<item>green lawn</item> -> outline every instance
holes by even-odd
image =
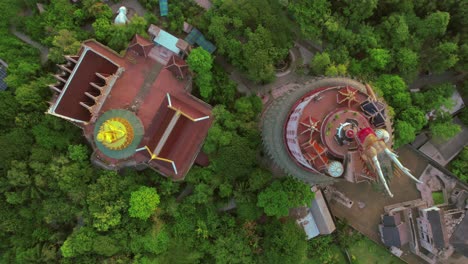
[[[340,249],[337,245],[333,245],[331,248],[329,258],[327,258],[329,261],[325,263],[327,264],[330,263],[344,263],[342,264],[347,263],[347,262],[344,255]],[[309,264],[326,264],[316,257],[312,259],[310,259],[305,263]]]
[[[444,204],[444,200],[443,193],[439,191],[440,192],[432,192],[432,196],[434,203],[434,205]]]
[[[400,264],[404,263],[403,261],[391,254],[389,250],[388,250],[382,246],[375,243],[368,238],[364,238],[355,244],[349,249],[349,253],[353,259],[353,263],[360,264]]]

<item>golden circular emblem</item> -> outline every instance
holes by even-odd
[[[106,147],[112,150],[120,150],[126,148],[132,141],[134,137],[134,132],[130,122],[123,118],[115,117],[107,120],[102,124],[96,137],[96,139],[100,142]]]

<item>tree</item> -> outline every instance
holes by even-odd
[[[91,228],[83,227],[73,232],[68,238],[67,238],[63,244],[60,249],[62,253],[62,255],[66,258],[74,257],[91,251],[93,246],[93,240],[96,235]]]
[[[232,230],[226,234],[219,237],[215,240],[214,244],[210,250],[216,261],[216,263],[224,264],[233,263],[231,264],[240,263],[255,263],[252,257],[252,253],[247,240],[246,237],[239,233],[234,230]]]
[[[415,128],[411,125],[412,124],[405,121],[396,120],[394,132],[395,132],[395,138],[394,147],[397,148],[403,145],[414,141],[416,136],[415,133]]]
[[[92,26],[94,30],[94,34],[95,34],[97,40],[103,42],[107,40],[111,31],[111,23],[108,18],[102,17],[95,19],[95,22],[93,22]]]
[[[328,53],[327,52],[323,52],[321,53],[316,53],[312,59],[311,64],[311,69],[313,74],[317,75],[321,75],[325,73],[325,71],[327,68],[331,63],[330,57]]]
[[[422,92],[416,93],[413,94],[414,103],[420,108],[425,111],[430,112],[428,111],[438,110],[443,107],[446,109],[450,109],[453,107],[454,103],[451,97],[454,91],[454,86],[450,83],[444,83],[436,85],[432,85]]]
[[[95,183],[89,185],[86,201],[88,206],[89,214],[91,217],[93,225],[98,231],[108,231],[109,229],[117,227],[122,222],[122,215],[123,211],[126,211],[128,203],[127,201],[129,194],[127,193],[136,187],[133,182],[134,178],[132,177],[124,177],[119,175],[113,171],[101,171]]]
[[[302,206],[308,206],[314,197],[314,193],[310,191],[310,186],[300,181],[296,180],[291,177],[287,177],[284,181],[275,181],[268,187],[266,189],[259,193],[257,205],[262,208],[264,208],[264,212],[269,216],[276,216],[277,218],[287,216],[291,208]]]
[[[223,175],[228,182],[233,182],[238,179],[241,179],[248,176],[252,171],[255,165],[256,151],[249,146],[250,145],[249,141],[245,138],[237,136],[231,140],[231,144],[226,146],[220,147],[217,155],[212,158],[212,165],[213,171],[217,174]]]
[[[430,56],[427,60],[427,64],[426,65],[427,69],[432,71],[436,73],[441,73],[456,65],[459,59],[458,56],[458,47],[456,43],[450,42],[442,42],[434,48],[427,52]]]
[[[77,54],[81,46],[81,44],[76,38],[73,32],[64,29],[59,31],[57,35],[53,39],[52,43],[53,47],[50,50],[49,55],[49,59],[55,63],[60,63],[64,61],[64,55],[73,55]]]
[[[187,60],[187,65],[188,63],[190,69],[196,73],[195,82],[200,90],[200,94],[204,99],[208,99],[211,97],[213,89],[212,78],[212,74],[211,70],[213,66],[213,58],[210,53],[204,50],[201,46],[192,50]]]
[[[282,263],[302,263],[306,260],[307,244],[304,233],[294,221],[290,220],[283,224],[277,221],[270,224],[266,227],[263,245],[264,251],[263,258],[265,263],[279,264]]]
[[[35,85],[28,85],[27,81],[32,79],[32,77],[36,75],[40,68],[40,64],[28,61],[21,61],[16,65],[11,65],[8,69],[9,75],[4,79],[9,88],[17,88],[21,87],[27,90],[37,89],[38,87],[29,88]],[[32,95],[28,95],[28,97],[33,97]],[[21,98],[26,100],[30,98],[28,98]],[[37,94],[36,97],[40,97]]]
[[[378,0],[370,0],[360,1],[346,0],[342,2],[340,7],[335,9],[341,9],[343,15],[347,20],[349,24],[354,25],[360,25],[360,23],[371,16],[376,8],[377,8]]]
[[[18,103],[15,98],[10,92],[6,91],[2,91],[1,93],[0,91],[0,112],[2,113],[0,116],[0,131],[6,131],[11,128],[15,126],[15,119],[16,115],[19,110],[19,106]]]
[[[405,45],[411,36],[410,33],[409,28],[404,15],[394,13],[389,16],[383,18],[381,24],[377,27],[381,30],[377,32],[381,33],[380,34],[382,39],[392,47],[395,48],[400,48]]]
[[[273,66],[274,61],[280,58],[282,59],[285,57],[278,54],[273,44],[271,33],[260,25],[254,32],[248,31],[247,35],[248,41],[243,47],[243,64],[249,78],[257,83],[267,83],[275,79],[274,64]]]
[[[234,107],[236,111],[236,117],[239,117],[239,120],[246,122],[250,121],[255,119],[261,111],[263,106],[261,100],[258,96],[254,95],[253,96],[243,97],[242,97],[235,101],[235,103]]]
[[[467,71],[468,69],[468,45],[467,43],[463,43],[459,48],[459,52],[458,54],[459,60],[456,66],[456,69],[459,71]]]
[[[394,75],[389,75],[385,74],[380,76],[377,79],[374,84],[377,88],[383,92],[385,100],[396,110],[394,111],[398,113],[401,111],[411,105],[411,98],[410,94],[407,89],[406,85],[404,81],[401,77]]]
[[[370,68],[370,72],[372,72],[376,70],[384,70],[389,63],[391,58],[390,52],[388,50],[379,48],[374,48],[376,49],[372,49],[368,50],[369,56],[365,62],[365,66],[366,65]]]
[[[468,183],[468,147],[464,147],[463,149],[458,155],[455,159],[450,162],[449,167],[452,173],[453,173],[463,181],[463,182]]]
[[[395,56],[396,64],[397,69],[398,69],[400,74],[405,80],[410,81],[411,81],[417,76],[418,72],[419,61],[419,57],[417,53],[409,49],[405,48],[400,48],[397,52]]]
[[[117,241],[108,236],[97,236],[97,237],[93,239],[93,241],[92,250],[97,254],[105,256],[110,257],[114,255],[118,252],[120,251]]]
[[[438,138],[442,140],[447,140],[453,137],[458,134],[461,130],[461,129],[460,125],[453,123],[453,121],[452,117],[450,113],[443,110],[437,110],[435,114],[435,119],[434,121],[430,123],[429,128],[431,132],[432,136]]]
[[[332,13],[331,8],[330,2],[325,0],[314,1],[302,0],[297,1],[289,1],[288,9],[293,15],[300,27],[302,33],[305,38],[316,41],[320,41],[324,23],[330,19]]]
[[[398,119],[406,122],[410,124],[414,127],[416,133],[420,131],[427,123],[427,120],[424,112],[420,109],[413,106],[411,106],[406,109],[402,111],[400,115],[399,114]]]
[[[138,218],[142,220],[146,220],[153,214],[160,202],[159,196],[154,188],[144,187],[146,186],[141,186],[138,190],[131,193],[130,202],[129,213],[131,217]]]
[[[434,39],[442,36],[445,34],[450,18],[450,14],[446,12],[437,11],[428,15],[426,18],[422,20],[416,29],[416,34],[419,38],[424,40],[427,39]]]

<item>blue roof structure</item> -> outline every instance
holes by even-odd
[[[162,46],[175,53],[175,54],[179,54],[180,50],[176,45],[178,41],[178,38],[174,36],[163,30],[160,30],[158,35],[154,40],[154,42],[158,45]]]
[[[167,0],[159,0],[160,10],[160,15],[163,16],[167,16],[168,14],[168,4]]]
[[[6,63],[4,63],[1,59],[0,62],[0,91],[6,90],[7,89],[7,85],[4,81],[4,77],[5,79],[7,75],[7,67]]]
[[[191,32],[189,34],[185,39],[185,41],[192,45],[196,44],[201,47],[207,51],[211,54],[212,53],[216,50],[216,46],[205,38],[203,34],[197,29],[193,28]]]
[[[198,39],[199,38],[202,36],[203,36],[201,32],[195,28],[192,29],[192,30],[185,39],[185,41],[189,43],[190,45],[194,45]]]
[[[211,54],[216,50],[216,46],[212,43],[204,38],[204,36],[201,36],[197,41],[196,43],[201,47],[207,51]]]

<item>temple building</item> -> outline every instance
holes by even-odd
[[[312,184],[325,184],[334,182],[340,178],[350,182],[378,182],[383,186],[389,196],[393,196],[388,186],[387,182],[395,173],[407,176],[419,182],[400,162],[392,150],[392,123],[387,114],[386,104],[375,95],[371,87],[348,78],[327,78],[314,81],[301,86],[277,99],[267,106],[263,116],[262,133],[265,149],[275,163],[281,167],[286,173],[301,179]]]
[[[65,56],[67,63],[58,66],[61,71],[55,75],[57,82],[50,86],[54,93],[48,113],[66,120],[80,127],[94,150],[91,158],[94,164],[106,169],[120,169],[126,167],[133,167],[137,169],[151,168],[166,176],[176,180],[182,180],[196,159],[212,122],[211,107],[188,92],[191,86],[187,64],[178,54],[171,53],[167,60],[160,60],[159,48],[153,42],[136,34],[123,57],[109,48],[93,40],[84,41],[77,55]]]

